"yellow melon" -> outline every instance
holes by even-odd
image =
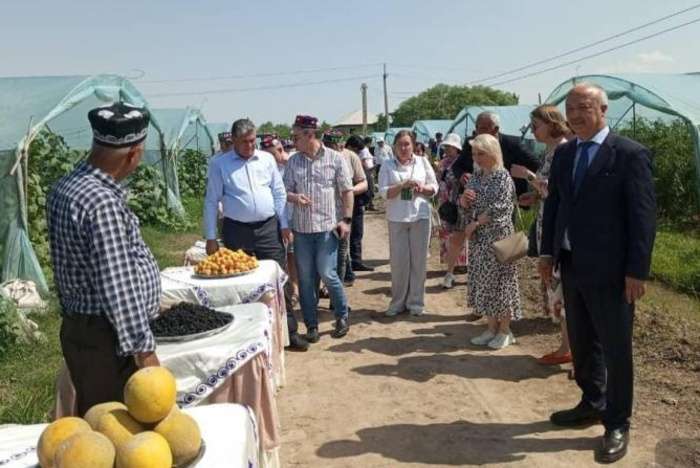
[[[37,454],[41,468],[50,468],[54,467],[54,459],[55,453],[59,446],[67,439],[74,434],[83,431],[91,431],[90,425],[81,418],[73,417],[66,417],[54,421],[45,428],[40,437],[37,448]]]
[[[126,406],[120,402],[105,402],[107,403],[102,403],[92,406],[86,413],[83,418],[89,423],[93,430],[97,430],[97,425],[101,417],[107,412],[114,409],[120,409],[127,410]]]
[[[132,417],[127,410],[118,408],[107,412],[102,415],[97,424],[97,431],[105,435],[113,444],[117,449],[121,446],[128,442],[137,434],[145,431],[146,427]]]
[[[127,382],[124,391],[124,400],[130,414],[137,420],[143,423],[157,423],[166,417],[171,410],[175,403],[177,393],[175,377],[165,367],[146,367],[133,374]]]
[[[128,443],[117,449],[117,459],[116,468],[171,468],[173,464],[173,460],[168,443],[161,435],[151,431],[146,431],[135,436]]]
[[[199,451],[201,446],[201,433],[197,423],[190,415],[177,411],[171,413],[153,429],[155,432],[163,436],[167,441],[170,447],[175,465],[180,466],[190,461],[195,458]]]
[[[55,455],[54,462],[56,468],[113,468],[116,457],[115,449],[111,441],[101,433],[93,431],[86,431],[76,433],[64,441],[58,448]]]

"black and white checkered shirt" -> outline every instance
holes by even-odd
[[[47,214],[52,261],[56,285],[61,305],[65,315],[83,314],[104,316],[112,325],[118,338],[118,354],[123,356],[156,349],[149,325],[149,318],[156,313],[161,292],[160,274],[157,263],[140,235],[138,220],[125,204],[126,193],[112,177],[84,161],[72,173],[56,182],[52,188],[47,203]]]

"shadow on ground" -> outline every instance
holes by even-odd
[[[393,377],[422,383],[430,380],[439,375],[451,375],[467,379],[488,379],[512,382],[518,382],[534,379],[546,379],[564,371],[554,366],[541,366],[537,364],[535,357],[528,355],[501,355],[495,354],[471,355],[456,355],[435,354],[431,355],[403,357],[395,364],[376,364],[352,368],[352,371],[362,375],[384,377]],[[386,339],[378,339],[378,343],[371,345],[375,348],[385,348],[385,353],[397,345],[386,343]],[[437,344],[423,341],[422,346],[427,349],[439,348],[446,352],[442,343]],[[332,348],[337,350],[337,345]],[[408,345],[404,343],[398,346]]]
[[[374,453],[404,463],[429,465],[474,466],[520,462],[531,453],[554,453],[573,450],[580,451],[594,450],[597,440],[589,437],[541,439],[527,436],[557,429],[547,421],[525,424],[491,423],[478,423],[462,420],[449,423],[421,425],[415,424],[399,424],[363,429],[357,432],[358,440],[339,440],[326,443],[317,450],[317,455],[328,459],[351,458],[370,453]]]

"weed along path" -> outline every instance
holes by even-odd
[[[426,313],[420,317],[401,316],[393,321],[373,319],[374,313],[384,311],[389,302],[390,286],[387,231],[383,213],[368,213],[365,218],[364,257],[368,264],[378,267],[374,272],[359,273],[354,286],[347,288],[352,311],[350,334],[340,341],[329,337],[334,321],[326,300],[321,300],[321,340],[305,353],[286,353],[287,384],[277,397],[282,427],[282,462],[284,467],[333,467],[456,466],[579,467],[596,466],[592,454],[604,430],[600,425],[580,430],[559,429],[548,422],[550,412],[576,405],[580,393],[574,382],[567,379],[567,367],[541,367],[535,359],[555,345],[558,327],[540,318],[526,318],[513,328],[518,344],[499,351],[488,351],[470,344],[468,339],[482,331],[483,323],[466,323],[464,275],[458,276],[459,285],[450,291],[441,291],[442,272],[433,239],[428,271]],[[656,428],[634,422],[629,455],[615,466],[632,467],[653,466],[655,444],[664,433]],[[536,317],[538,294],[534,270],[521,271],[524,309],[529,317]]]

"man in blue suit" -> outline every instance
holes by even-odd
[[[576,381],[582,391],[582,400],[575,408],[553,413],[550,418],[554,424],[562,426],[583,426],[602,421],[606,431],[595,456],[599,462],[612,463],[622,458],[627,452],[633,393],[632,333],[635,301],[643,296],[649,271],[655,234],[655,201],[650,151],[637,143],[611,132],[605,121],[608,101],[605,91],[596,85],[578,83],[568,94],[566,100],[567,120],[578,137],[556,149],[553,161],[544,210],[542,242],[539,268],[545,283],[550,280],[553,267],[560,267]]]

